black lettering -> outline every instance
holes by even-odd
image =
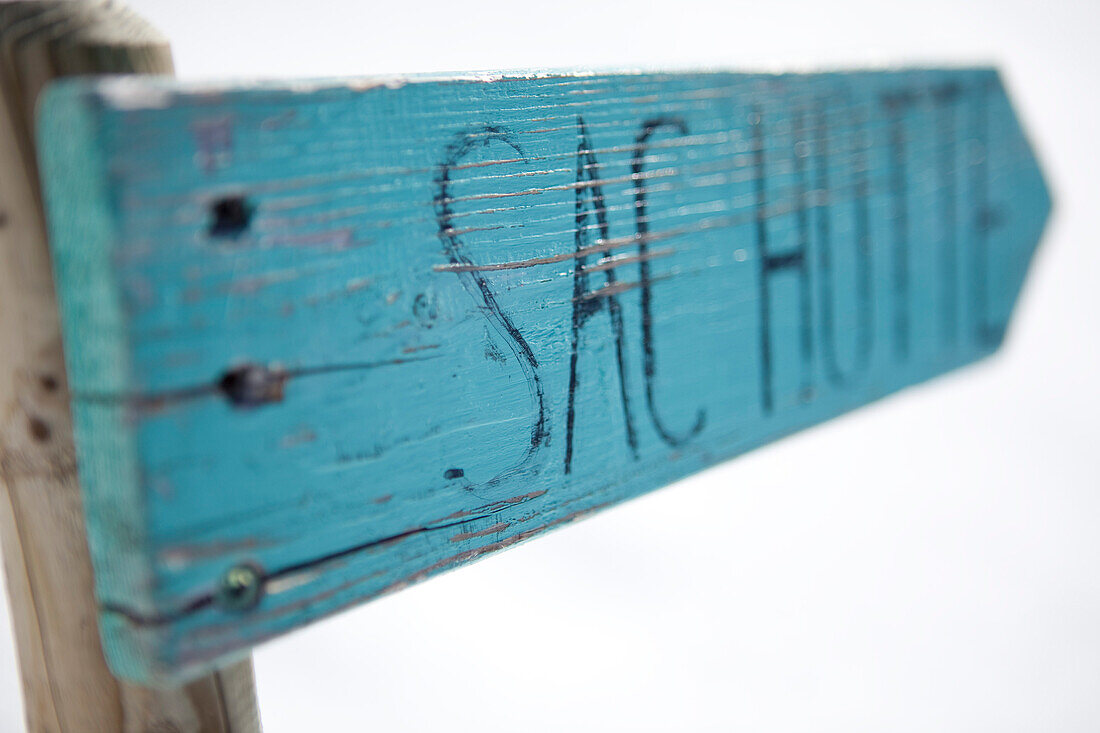
[[[482,305],[492,326],[503,337],[522,369],[532,397],[537,406],[537,414],[531,429],[530,446],[521,460],[486,483],[492,485],[525,469],[531,470],[529,465],[538,450],[549,438],[542,385],[538,370],[538,362],[528,343],[509,317],[500,306],[484,275],[476,270],[464,270],[457,273],[465,290]],[[526,155],[507,129],[487,124],[459,134],[447,149],[444,160],[438,167],[436,182],[438,191],[435,199],[439,236],[450,264],[472,266],[472,262],[465,250],[465,246],[451,224],[454,215],[450,193],[451,172],[457,163],[477,148],[499,143],[509,146],[521,158],[526,159]]]
[[[946,344],[954,348],[958,342],[958,243],[957,238],[958,224],[957,201],[958,191],[956,169],[957,152],[956,135],[955,104],[960,94],[960,87],[954,83],[947,83],[932,89],[932,96],[937,106],[937,133],[939,140],[937,167],[941,212],[940,216],[942,236],[940,251],[940,269],[942,307],[940,323],[941,336]]]
[[[648,237],[649,229],[646,207],[646,193],[642,178],[645,156],[648,151],[648,141],[654,133],[664,128],[670,128],[684,136],[688,132],[686,123],[679,117],[661,117],[644,122],[637,136],[632,165],[632,173],[634,178],[636,231],[638,239],[639,273],[641,286],[642,334],[646,403],[654,428],[665,443],[673,447],[679,446],[699,433],[705,425],[705,410],[699,408],[695,422],[687,432],[681,435],[676,435],[666,428],[659,416],[656,407],[654,383],[656,363],[652,324],[652,304],[651,281],[648,253]]]
[[[804,397],[812,394],[811,372],[812,358],[812,334],[809,272],[807,255],[809,230],[804,160],[795,152],[795,168],[798,181],[797,202],[799,244],[793,251],[775,254],[770,251],[768,242],[765,149],[762,110],[755,106],[749,118],[754,155],[754,172],[757,245],[760,253],[759,292],[762,386],[762,400],[764,411],[770,413],[774,408],[772,352],[771,347],[771,310],[769,278],[784,270],[795,270],[799,273],[800,291],[801,350],[803,383],[802,392]],[[801,115],[796,115],[796,138],[801,134]]]
[[[609,228],[598,163],[591,146],[583,118],[578,116],[578,142],[575,196],[575,248],[571,330],[570,374],[567,403],[564,471],[571,474],[574,442],[576,394],[579,383],[579,342],[581,330],[590,318],[606,307],[609,315],[616,345],[616,355],[620,386],[620,396],[624,417],[627,442],[635,459],[638,457],[638,445],[630,406],[625,369],[625,342],[622,314],[615,288],[616,279],[613,268],[603,270],[606,292],[602,294],[590,290],[586,267],[589,248],[589,205],[595,218],[600,240],[609,240]]]
[[[997,344],[1004,332],[1005,324],[993,324],[988,317],[988,277],[989,233],[999,222],[996,213],[991,207],[989,197],[989,153],[988,87],[983,85],[974,98],[974,147],[970,164],[973,213],[974,246],[972,250],[972,286],[971,295],[974,326],[974,337],[979,344],[989,346]]]
[[[817,138],[815,188],[822,199],[816,204],[820,303],[822,331],[821,335],[822,353],[826,374],[831,382],[838,385],[848,382],[853,374],[863,370],[869,365],[873,338],[873,313],[871,251],[869,235],[867,160],[868,137],[862,121],[853,113],[851,120],[854,143],[851,158],[853,166],[854,243],[856,252],[854,272],[856,281],[856,352],[854,364],[847,374],[840,365],[836,346],[834,279],[832,260],[833,250],[829,200],[831,194],[829,138],[831,133],[826,110],[818,108],[816,134]]]
[[[889,178],[889,189],[893,204],[892,220],[893,228],[893,261],[892,280],[894,299],[894,320],[893,324],[895,356],[903,360],[908,358],[910,346],[910,284],[909,261],[909,214],[907,182],[907,145],[904,115],[907,109],[916,102],[916,97],[909,90],[900,90],[884,94],[881,101],[889,116],[889,141],[891,162]]]

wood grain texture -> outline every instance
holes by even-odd
[[[6,579],[19,658],[28,731],[73,733],[169,731],[253,732],[259,730],[249,662],[205,676],[182,688],[152,689],[115,680],[105,663],[97,630],[93,583],[75,463],[69,389],[62,353],[60,325],[41,207],[32,133],[34,104],[43,85],[52,78],[90,72],[169,73],[172,68],[167,42],[117,3],[45,2],[0,5],[0,487],[0,523]]]
[[[995,71],[976,69],[794,75],[689,74],[535,75],[205,88],[131,80],[54,87],[41,114],[42,149],[82,475],[108,655],[117,674],[142,681],[188,677],[271,636],[491,553],[992,352],[999,345],[1051,202]]]

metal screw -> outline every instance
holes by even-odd
[[[285,386],[289,375],[281,368],[271,368],[255,364],[245,364],[226,372],[218,384],[220,390],[234,406],[243,408],[254,407],[269,403],[279,402],[283,399]]]
[[[225,610],[234,611],[245,611],[256,607],[261,599],[263,590],[263,575],[260,568],[251,564],[241,564],[229,569],[223,576],[219,584],[215,597],[216,604]]]

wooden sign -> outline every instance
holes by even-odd
[[[40,113],[40,151],[64,325],[80,466],[105,647],[116,674],[148,683],[188,678],[285,631],[509,546],[994,351],[1001,339],[1050,207],[1045,185],[994,70],[976,69],[799,75],[667,74],[490,76],[213,88],[131,79],[63,83],[48,93]]]

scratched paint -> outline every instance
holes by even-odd
[[[144,682],[186,678],[287,630],[513,544],[994,351],[999,344],[1049,210],[1047,190],[995,72],[979,69],[804,75],[595,75],[196,89],[163,81],[67,82],[48,93],[41,117],[41,154],[64,325],[83,489],[107,654],[117,675]]]

